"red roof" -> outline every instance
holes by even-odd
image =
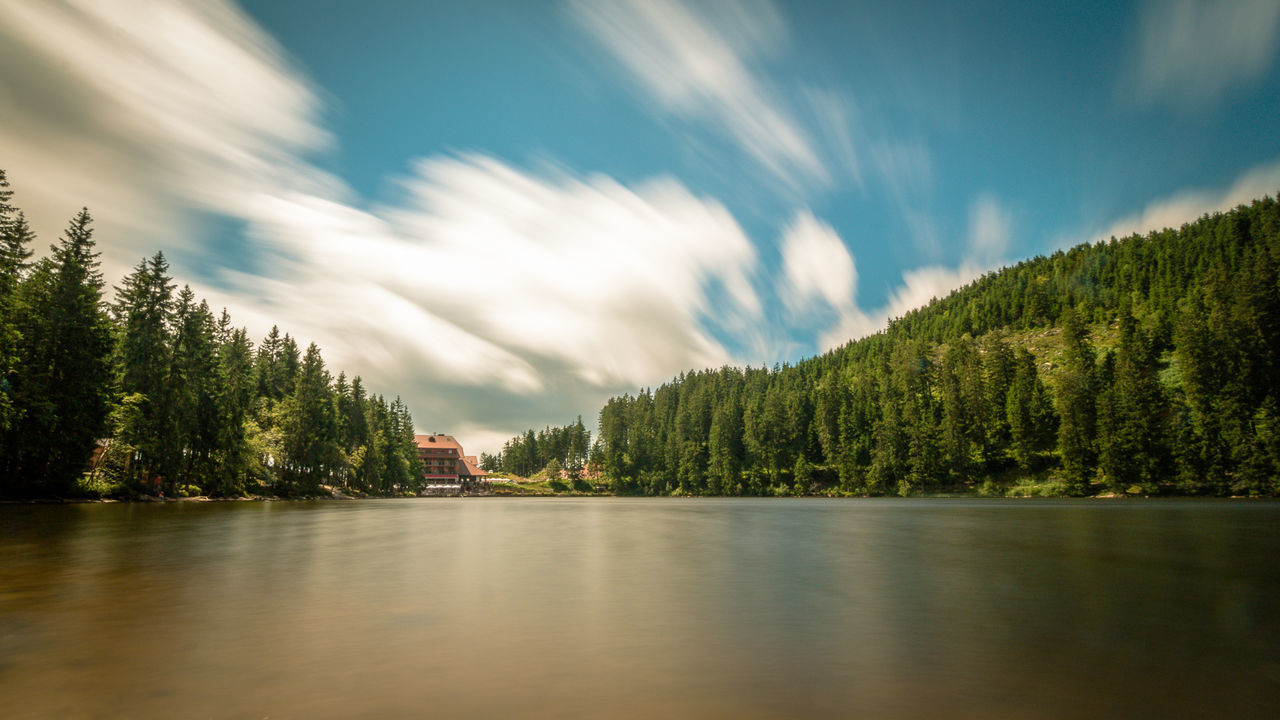
[[[426,449],[446,449],[453,448],[458,456],[463,456],[463,450],[461,446],[454,437],[441,434],[431,434],[427,435],[415,435],[415,440],[419,448]]]

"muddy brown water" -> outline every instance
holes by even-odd
[[[1280,717],[1280,503],[1232,501],[1081,501],[462,498],[341,502],[0,506],[0,716],[8,718],[887,718]]]

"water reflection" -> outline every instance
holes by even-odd
[[[0,506],[0,686],[8,717],[534,717],[1033,717],[1268,716],[1280,711],[1279,504],[1226,502],[1114,503],[1082,502],[439,499],[334,503]]]

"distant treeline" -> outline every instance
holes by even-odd
[[[176,293],[162,254],[141,262],[116,290],[114,303],[106,304],[88,210],[78,213],[49,256],[31,264],[33,235],[22,213],[9,204],[14,193],[0,170],[0,400],[0,497],[146,493],[240,495],[245,493],[308,494],[327,483],[374,495],[416,490],[422,476],[410,413],[402,401],[367,395],[359,378],[331,377],[314,343],[303,354],[293,339],[275,328],[255,349],[243,328],[234,328],[225,310],[218,317],[186,287]]]
[[[559,427],[548,427],[536,432],[532,429],[507,441],[498,455],[481,454],[481,465],[484,469],[527,477],[550,467],[549,476],[557,478],[562,470],[571,478],[580,478],[588,462],[591,445],[591,433],[585,428],[580,415],[573,424]]]
[[[1075,247],[994,272],[889,324],[886,330],[793,366],[695,371],[654,389],[610,399],[599,414],[599,432],[589,460],[621,494],[777,494],[823,492],[878,495],[941,492],[1024,492],[1071,495],[1113,493],[1275,496],[1280,483],[1280,206],[1269,198],[1171,230]]]

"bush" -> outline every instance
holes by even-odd
[[[1005,489],[990,479],[986,479],[977,489],[977,494],[981,497],[1003,497],[1005,494]]]
[[[112,481],[105,477],[100,475],[96,477],[88,475],[84,475],[77,479],[73,487],[73,496],[89,499],[121,498],[126,492],[123,484]]]

